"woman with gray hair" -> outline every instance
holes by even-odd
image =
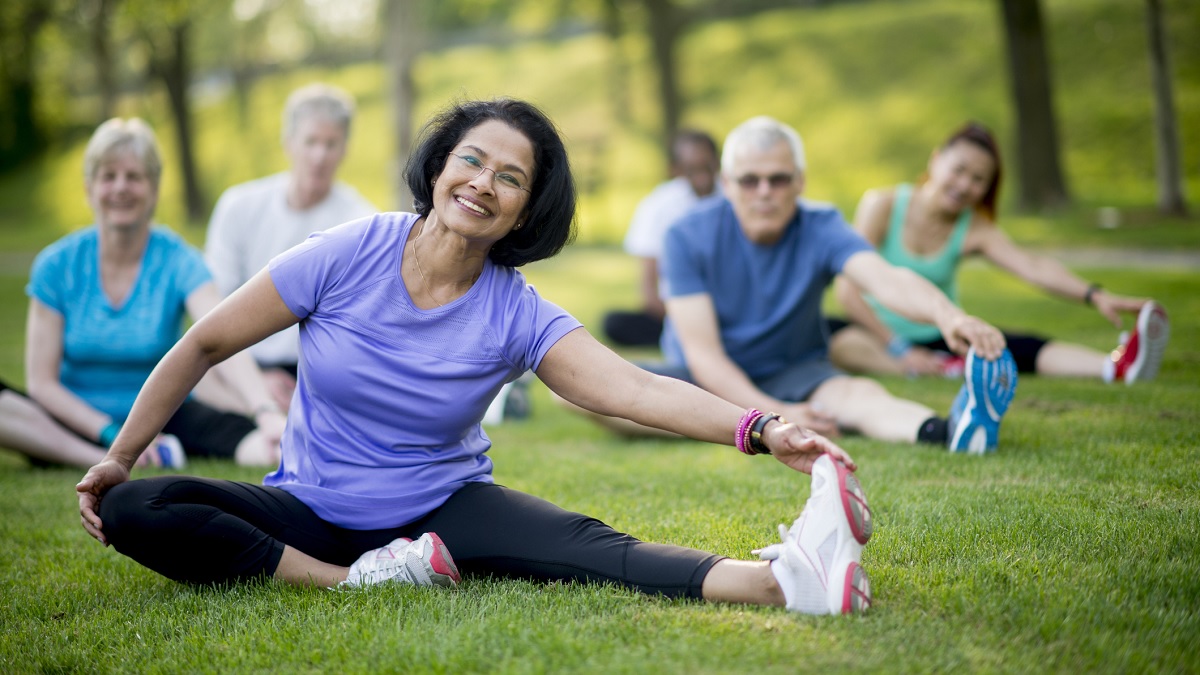
[[[109,119],[94,132],[84,156],[85,190],[96,224],[65,236],[42,251],[35,259],[26,291],[30,298],[25,355],[28,396],[0,382],[0,446],[12,448],[42,463],[89,466],[100,460],[116,437],[151,369],[182,335],[184,317],[197,320],[218,303],[219,296],[200,254],[176,234],[151,224],[157,202],[162,165],[154,133],[141,119]],[[163,428],[164,435],[151,441],[147,464],[181,468],[187,455],[225,457],[250,465],[275,465],[284,421],[272,404],[263,380],[248,356],[239,356],[222,365],[219,376],[245,399],[261,403],[264,412],[255,419],[215,410],[190,398]]]

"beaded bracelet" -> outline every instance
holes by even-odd
[[[1091,283],[1088,287],[1083,297],[1083,303],[1089,306],[1093,305],[1093,298],[1096,292],[1102,290],[1101,284]]]
[[[763,416],[763,413],[757,409],[751,408],[746,411],[741,418],[737,427],[735,438],[735,445],[738,450],[744,454],[757,454],[750,450],[750,431],[751,427],[757,420]]]
[[[777,420],[782,424],[788,423],[781,416],[775,413],[770,413],[761,416],[755,420],[751,428],[749,436],[749,448],[752,454],[772,454],[770,449],[762,442],[762,435],[770,421]]]

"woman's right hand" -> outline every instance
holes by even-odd
[[[108,543],[102,531],[102,523],[98,514],[99,504],[105,493],[111,488],[129,479],[129,469],[115,459],[106,459],[90,469],[76,486],[79,502],[79,510],[83,527],[93,537],[106,547]]]

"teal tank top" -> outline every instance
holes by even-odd
[[[912,270],[934,284],[954,303],[958,304],[956,272],[962,257],[962,246],[971,221],[971,210],[965,210],[959,217],[949,238],[941,250],[928,256],[912,254],[903,244],[903,225],[914,187],[909,184],[901,184],[896,187],[885,240],[879,250],[880,255],[892,265]],[[925,343],[935,341],[941,337],[940,332],[936,326],[913,322],[880,305],[873,297],[865,296],[866,300],[884,324],[895,334],[913,343]]]

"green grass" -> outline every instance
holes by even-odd
[[[876,533],[863,555],[878,604],[867,616],[845,618],[795,616],[780,610],[661,600],[615,588],[468,579],[454,592],[390,587],[346,594],[297,589],[268,582],[221,589],[191,588],[170,582],[90,540],[79,526],[72,488],[81,471],[31,469],[16,455],[0,454],[0,541],[0,670],[7,672],[375,671],[464,672],[915,672],[1196,672],[1200,623],[1200,465],[1196,461],[1200,415],[1200,279],[1188,271],[1082,270],[1116,290],[1155,295],[1172,313],[1172,341],[1159,380],[1136,388],[1025,377],[1005,424],[1000,453],[981,458],[847,437],[842,443],[855,456],[876,516]],[[497,481],[595,516],[644,539],[698,547],[740,559],[774,539],[774,524],[794,519],[808,494],[807,479],[766,458],[745,458],[730,448],[683,441],[624,441],[552,406],[544,386],[534,385],[534,416],[492,430]],[[963,272],[962,291],[966,306],[1006,327],[1044,330],[1056,337],[1108,349],[1115,333],[1092,311],[1041,296],[989,267],[972,265]],[[541,292],[593,326],[605,307],[633,302],[633,268],[616,250],[575,247],[526,271]],[[0,375],[12,379],[22,346],[23,279],[0,276]],[[888,379],[889,389],[942,410],[949,405],[957,386],[949,381]],[[198,460],[191,470],[209,476],[258,482],[262,472]]]
[[[751,115],[771,114],[796,127],[805,139],[809,162],[808,195],[835,203],[849,215],[865,189],[918,178],[931,149],[967,117],[981,120],[997,130],[1011,170],[1015,136],[998,12],[994,1],[914,0],[907,2],[863,2],[775,11],[744,19],[702,25],[686,34],[679,47],[680,86],[688,102],[683,123],[705,127],[720,137]],[[1040,245],[1073,244],[1200,248],[1200,230],[1193,221],[1163,219],[1155,214],[1153,118],[1142,4],[1120,0],[1043,0],[1064,166],[1078,205],[1055,215],[1011,217],[1014,196],[1012,173],[1002,194],[1002,223],[1020,241]],[[477,46],[425,53],[416,64],[417,120],[456,98],[509,95],[528,99],[543,107],[564,131],[582,192],[579,212],[582,243],[618,243],[638,199],[664,175],[664,163],[655,140],[659,111],[649,46],[641,31],[632,31],[619,46],[630,67],[620,115],[611,89],[613,44],[596,34],[557,41],[527,42],[501,48]],[[393,142],[385,69],[376,62],[338,68],[308,68],[260,80],[251,94],[248,119],[239,119],[232,94],[215,92],[195,101],[198,165],[210,201],[232,184],[287,168],[279,143],[279,112],[289,90],[317,78],[347,87],[359,100],[359,112],[341,177],[383,208],[392,208]],[[82,195],[80,169],[84,138],[65,140],[40,162],[0,178],[0,250],[35,250],[91,219]],[[1200,4],[1189,0],[1165,1],[1186,190],[1195,201],[1200,191],[1200,150],[1200,40],[1193,39],[1200,20]],[[185,223],[172,124],[160,93],[124,97],[119,114],[145,116],[157,130],[166,158],[159,217],[199,243],[205,223]],[[1096,210],[1106,205],[1122,209],[1125,225],[1113,232],[1096,228]]]

